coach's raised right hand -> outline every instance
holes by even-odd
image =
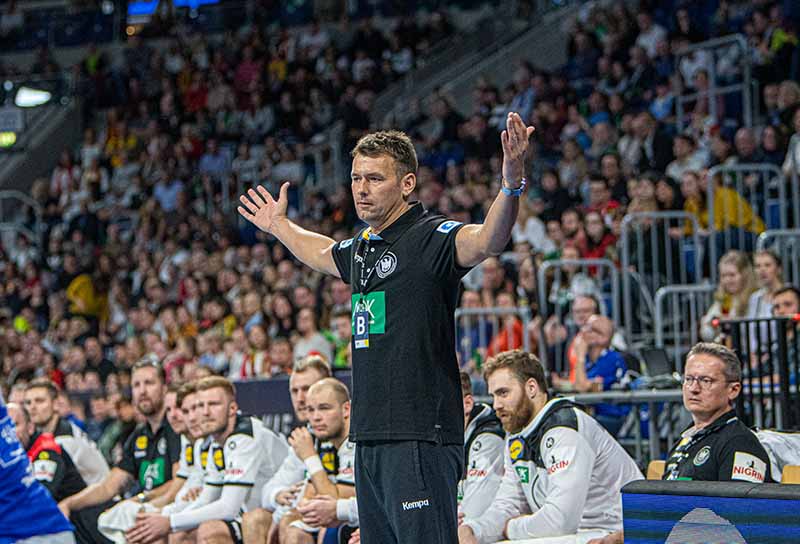
[[[253,189],[249,189],[246,194],[240,195],[239,199],[242,205],[237,208],[238,212],[246,219],[265,232],[272,233],[275,226],[276,222],[286,218],[287,213],[288,199],[287,193],[290,182],[284,182],[280,188],[277,202],[264,187],[260,185]]]

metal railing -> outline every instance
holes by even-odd
[[[550,305],[554,306],[553,314],[568,330],[568,338],[572,337],[577,331],[566,319],[573,296],[584,295],[596,296],[601,306],[601,313],[607,314],[610,307],[610,316],[618,328],[621,323],[621,317],[619,304],[620,294],[619,271],[614,263],[608,259],[559,259],[544,262],[539,268],[537,274],[537,283],[540,313],[546,314]],[[549,347],[544,337],[539,341],[539,355],[543,365],[550,370],[562,371],[565,344],[561,341]],[[581,281],[587,284],[591,281],[592,289],[588,291],[573,292],[570,283],[581,273]],[[548,276],[551,270],[553,275],[551,287],[554,293],[548,292]],[[552,359],[547,355],[550,349],[554,350]]]
[[[456,334],[456,350],[462,366],[472,359],[476,366],[476,370],[480,370],[494,339],[505,332],[506,336],[506,349],[522,348],[526,351],[530,351],[530,338],[528,334],[528,328],[531,318],[530,308],[524,307],[508,308],[500,307],[492,308],[457,308],[455,312]],[[521,343],[517,345],[514,329],[515,323],[503,318],[512,317],[518,319],[521,326]]]
[[[42,206],[30,196],[20,191],[12,190],[0,190],[0,223],[18,226],[20,231],[24,233],[30,237],[31,242],[40,247],[43,241],[44,227]],[[35,221],[32,230],[20,223],[21,215],[25,213],[26,206],[33,211]]]
[[[683,362],[683,356],[700,338],[700,323],[702,317],[710,305],[715,286],[710,283],[700,285],[674,285],[663,287],[657,290],[655,297],[655,310],[654,321],[655,343],[656,347],[663,348],[672,355],[674,367],[678,372],[682,372]]]
[[[726,95],[741,95],[742,105],[742,125],[749,127],[753,126],[754,108],[752,64],[748,42],[743,34],[735,34],[701,42],[688,47],[675,55],[676,70],[684,58],[699,52],[704,52],[710,56],[710,61],[707,67],[709,88],[702,91],[686,92],[686,83],[676,77],[676,120],[678,131],[682,132],[688,124],[687,106],[699,100],[708,100],[708,114],[720,124],[723,120],[719,110],[718,100]],[[727,83],[718,71],[719,62],[717,56],[730,52],[732,47],[738,51],[738,60],[733,64],[741,69],[741,78]]]
[[[800,284],[800,229],[778,229],[764,231],[758,238],[757,243],[757,251],[769,249],[774,251],[780,256],[783,270],[784,280],[796,286]]]
[[[626,337],[630,343],[649,342],[652,338],[647,327],[647,317],[644,311],[652,299],[652,294],[665,285],[686,284],[698,281],[702,274],[702,245],[697,217],[687,212],[679,211],[660,212],[639,212],[628,214],[622,220],[620,246],[622,274],[623,319]],[[675,238],[671,236],[670,230],[675,228],[684,229],[686,222],[692,223],[692,235]],[[655,310],[651,307],[651,318]],[[637,300],[645,304],[636,304]]]
[[[730,249],[749,251],[755,249],[757,236],[766,229],[784,229],[788,227],[788,203],[785,179],[780,169],[773,164],[738,164],[730,166],[715,166],[708,171],[707,179],[706,198],[710,236],[708,246],[710,276],[713,283],[717,278],[717,263],[720,256]],[[719,210],[715,209],[716,203],[715,196],[725,189],[736,193],[721,197],[720,202],[729,207]],[[722,229],[718,230],[717,223],[721,223]]]

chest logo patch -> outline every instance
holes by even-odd
[[[148,440],[146,436],[139,436],[136,440],[135,445],[136,449],[141,450],[142,450],[146,449],[148,444]]]
[[[516,466],[515,469],[520,483],[526,484],[530,482],[530,477],[529,468],[526,466]]]
[[[694,465],[698,467],[701,466],[707,462],[710,456],[710,446],[704,446],[695,456],[693,462]]]
[[[380,260],[376,265],[376,272],[379,277],[383,279],[387,277],[395,271],[397,264],[397,258],[393,252],[387,252]]]
[[[523,443],[521,439],[516,439],[510,443],[509,448],[509,454],[512,460],[515,461],[521,457],[523,450]]]
[[[165,438],[162,437],[158,442],[157,447],[159,455],[165,455],[167,450],[167,446]]]

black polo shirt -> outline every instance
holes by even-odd
[[[150,426],[147,422],[142,423],[137,426],[125,442],[123,449],[123,456],[117,467],[127,472],[137,481],[140,490],[149,491],[165,483],[173,478],[172,470],[173,464],[179,462],[181,453],[181,444],[180,437],[173,431],[165,417],[156,433],[152,433]]]
[[[456,260],[455,237],[462,224],[425,211],[420,203],[415,203],[397,220],[374,239],[365,231],[334,246],[333,257],[342,279],[353,286],[352,304],[353,314],[366,309],[370,317],[368,347],[358,349],[354,338],[351,345],[353,363],[351,440],[413,440],[440,441],[450,444],[463,444],[463,408],[458,365],[455,352],[454,317],[460,280],[469,269],[458,266]],[[362,300],[359,290],[360,279],[370,274]]]
[[[54,439],[53,435],[49,433],[37,433],[31,439],[31,445],[28,451],[28,455],[31,462],[33,475],[40,483],[46,487],[55,501],[60,502],[65,498],[75,494],[87,487],[85,482],[68,453]]]
[[[667,459],[663,479],[668,480],[731,481],[733,480],[760,483],[772,481],[770,473],[770,460],[765,450],[754,433],[737,418],[735,411],[731,410],[716,420],[706,428],[693,432],[691,427],[683,432],[680,441],[674,446]]]

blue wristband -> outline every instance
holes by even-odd
[[[504,181],[506,180],[501,180],[501,190],[504,194],[508,196],[519,197],[522,193],[527,183],[526,177],[521,179],[521,183],[519,187],[515,189],[510,189],[505,186]]]

